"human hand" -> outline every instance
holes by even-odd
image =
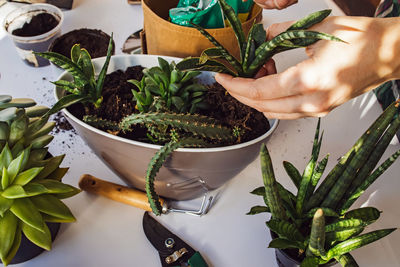
[[[283,9],[298,2],[298,0],[254,0],[257,4],[263,8],[268,9]]]
[[[224,74],[216,74],[216,79],[230,94],[241,102],[256,109],[269,118],[292,119],[309,116],[323,116],[336,107],[356,96],[368,91],[389,80],[400,78],[400,37],[398,33],[400,29],[400,18],[333,17],[329,17],[322,22],[312,27],[311,30],[319,31],[331,34],[347,42],[319,41],[305,49],[310,58],[280,73],[253,79],[245,78],[237,78]],[[289,27],[292,22],[271,25],[267,30],[269,40]],[[262,70],[263,74],[270,74],[274,72]]]

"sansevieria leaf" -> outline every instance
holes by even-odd
[[[371,232],[352,238],[342,242],[338,244],[332,248],[327,252],[327,258],[330,259],[347,253],[351,251],[361,247],[378,240],[389,234],[395,230],[397,230],[394,228],[392,229],[384,229]]]
[[[42,248],[47,250],[51,250],[51,234],[46,224],[44,224],[44,228],[42,232],[36,229],[25,223],[22,223],[22,230],[25,236],[33,243]]]

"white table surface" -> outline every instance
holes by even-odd
[[[52,251],[44,253],[28,262],[15,266],[22,267],[117,266],[160,266],[158,254],[147,240],[142,229],[142,210],[83,192],[66,201],[77,219],[76,223],[62,225],[61,229],[53,245]],[[268,218],[264,215],[246,216],[251,206],[262,204],[262,199],[248,193],[262,184],[258,158],[238,175],[219,190],[219,197],[208,214],[200,218],[181,214],[171,214],[157,218],[162,223],[199,251],[211,266],[219,267],[224,266],[234,267],[251,266],[276,266],[274,250],[266,248],[270,239],[265,223]],[[65,20],[62,29],[64,33],[73,29],[85,27],[101,29],[106,32],[114,32],[117,54],[121,54],[121,47],[127,36],[141,28],[143,17],[141,7],[128,5],[125,0],[75,0],[73,9],[65,12]],[[33,68],[26,65],[19,58],[11,41],[1,28],[0,33],[0,93],[33,98],[40,104],[50,105],[54,103],[53,87],[48,81],[54,81],[59,73],[51,67]],[[322,128],[326,131],[320,155],[331,153],[328,169],[332,167],[336,158],[344,154],[381,111],[372,94],[366,94],[336,109],[322,120]],[[268,143],[277,177],[282,184],[294,189],[281,164],[283,160],[288,160],[298,167],[305,166],[311,152],[312,139],[317,120],[312,118],[291,121],[281,121]],[[64,182],[77,186],[78,180],[81,174],[88,173],[113,182],[123,182],[101,162],[77,135],[66,132],[57,135],[49,148],[54,155],[65,153],[66,157],[62,166],[69,166],[70,170],[64,178]],[[400,166],[397,161],[368,191],[354,206],[371,205],[384,211],[380,219],[370,228],[372,230],[399,226],[400,210],[398,206],[400,201],[400,181],[398,175]],[[400,266],[399,248],[400,242],[400,230],[382,240],[352,253],[361,266]],[[282,11],[264,11],[263,22],[265,26],[275,22],[298,19],[314,11],[327,8],[325,1],[303,0],[300,3]],[[304,51],[296,50],[275,56],[279,71],[283,70],[305,58]],[[8,3],[0,8],[0,20],[18,5]],[[384,156],[385,158],[400,147],[392,144]],[[197,200],[179,204],[186,205],[195,205]]]

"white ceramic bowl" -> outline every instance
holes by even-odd
[[[194,198],[205,192],[203,185],[197,182],[200,176],[207,188],[214,189],[220,186],[235,176],[257,157],[261,143],[266,142],[268,138],[276,128],[279,120],[269,120],[270,128],[265,134],[253,140],[243,143],[224,147],[206,148],[179,148],[167,160],[157,175],[155,186],[157,193],[166,197],[180,200]],[[71,114],[67,109],[62,110],[68,120],[91,148],[102,160],[107,165],[124,180],[131,185],[144,191],[145,185],[145,173],[150,160],[161,146],[127,139],[112,135],[88,125]],[[144,67],[158,66],[157,56],[151,55],[120,55],[111,57],[108,73],[120,69],[125,70],[128,66],[140,65]],[[97,73],[100,70],[105,58],[93,59]],[[202,80],[213,80],[211,73],[202,73]],[[71,76],[65,71],[58,79],[71,80]],[[57,88],[55,93],[58,100],[64,93],[61,89]],[[180,58],[162,57],[168,61],[179,62]]]

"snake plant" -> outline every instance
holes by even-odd
[[[112,52],[113,44],[113,37],[111,33],[111,37],[109,41],[106,59],[97,79],[95,75],[94,68],[90,55],[86,49],[81,48],[79,44],[75,44],[71,49],[71,57],[70,59],[58,53],[52,52],[34,53],[37,55],[47,59],[54,64],[67,71],[72,75],[73,81],[60,80],[53,82],[56,86],[61,88],[70,93],[62,98],[53,106],[49,112],[49,114],[53,114],[66,107],[75,103],[90,103],[94,105],[94,107],[99,108],[102,102],[102,91],[106,75]]]
[[[392,155],[376,168],[378,162],[400,126],[399,107],[399,102],[395,102],[385,110],[339,161],[327,175],[318,188],[317,185],[325,170],[329,154],[318,162],[322,138],[319,121],[316,129],[311,158],[302,174],[289,162],[283,162],[284,167],[297,189],[296,195],[283,187],[275,178],[270,156],[265,145],[262,145],[260,155],[264,186],[256,189],[251,193],[263,196],[265,206],[254,206],[248,214],[257,214],[263,212],[269,212],[272,218],[266,223],[270,230],[278,235],[278,238],[272,240],[268,247],[280,249],[297,249],[303,260],[300,266],[318,266],[335,259],[343,266],[359,266],[349,253],[353,250],[375,241],[393,232],[396,229],[384,229],[361,234],[365,227],[377,220],[380,216],[380,211],[373,207],[366,207],[349,210],[351,206],[370,185],[388,168],[393,164],[400,154],[400,149]]]
[[[231,25],[237,39],[240,53],[240,59],[236,58],[211,35],[204,29],[198,25],[192,24],[195,28],[209,40],[214,46],[203,51],[200,57],[188,57],[176,65],[180,70],[201,70],[227,73],[234,76],[247,77],[253,77],[264,64],[269,59],[274,55],[283,51],[308,46],[320,40],[343,41],[340,39],[331,35],[319,32],[307,30],[307,29],[323,20],[330,14],[331,10],[324,10],[313,13],[296,22],[285,31],[268,41],[266,41],[266,33],[262,24],[258,24],[254,23],[249,32],[247,38],[246,37],[240,22],[232,7],[227,4],[225,0],[218,0],[223,11],[224,15]]]
[[[188,112],[193,113],[198,109],[203,109],[207,108],[204,98],[207,88],[199,83],[194,78],[202,72],[196,71],[180,71],[174,62],[169,63],[160,57],[158,58],[159,66],[144,69],[143,72],[144,76],[141,81],[133,80],[127,80],[136,86],[139,91],[133,89],[132,93],[136,102],[136,106],[139,112],[143,112],[167,110],[179,113],[184,113]]]
[[[47,134],[56,126],[53,122],[43,123],[44,119],[43,115],[49,111],[47,107],[36,106],[34,101],[30,99],[13,99],[9,96],[1,95],[0,100],[0,234],[0,259],[4,265],[8,265],[16,254],[20,245],[22,233],[34,244],[47,250],[51,250],[51,235],[45,222],[73,222],[75,219],[68,207],[60,200],[76,194],[81,191],[60,181],[68,169],[59,167],[65,155],[53,157],[48,155],[46,146],[50,143],[53,137]]]

